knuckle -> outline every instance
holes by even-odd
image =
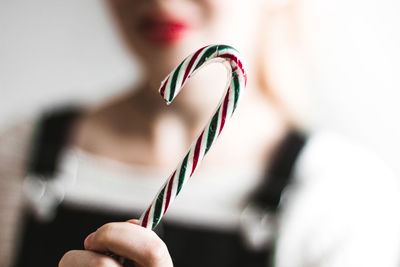
[[[97,230],[96,235],[97,239],[101,242],[106,242],[111,240],[112,239],[117,227],[118,226],[114,223],[108,223],[104,225]]]
[[[113,260],[113,259],[106,256],[101,255],[101,257],[99,254],[99,257],[93,257],[90,262],[89,261],[88,267],[110,267],[121,266]]]
[[[58,265],[59,267],[63,267],[67,266],[67,263],[70,258],[72,258],[76,251],[72,250],[67,252],[66,252],[62,257],[59,262]]]
[[[168,255],[168,250],[164,242],[154,233],[152,233],[151,238],[150,236],[144,247],[144,251],[145,257],[149,262],[153,264],[157,264],[164,261],[165,259],[169,254]]]

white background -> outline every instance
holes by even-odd
[[[311,55],[310,64],[313,75],[310,84],[313,101],[312,102],[311,126],[316,129],[330,129],[347,135],[368,146],[387,162],[396,171],[400,174],[400,121],[398,117],[400,113],[399,97],[400,77],[400,5],[398,0],[303,0],[301,12],[301,30]],[[28,114],[36,113],[45,106],[71,99],[78,101],[100,101],[106,97],[118,93],[115,88],[123,89],[138,78],[132,75],[137,68],[127,57],[113,30],[101,1],[89,0],[82,1],[74,0],[0,0],[0,130]]]

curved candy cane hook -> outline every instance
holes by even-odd
[[[204,65],[212,60],[219,59],[223,62],[227,62],[231,71],[231,79],[219,104],[216,111],[204,128],[196,140],[191,145],[186,155],[159,191],[152,203],[140,218],[140,225],[146,228],[154,229],[161,219],[186,182],[194,173],[213,143],[219,135],[235,110],[241,94],[241,89],[245,87],[247,82],[247,76],[237,50],[230,46],[226,45],[210,45],[200,49],[182,61],[167,77],[162,83],[159,92],[168,105],[170,104],[183,87],[189,78]]]

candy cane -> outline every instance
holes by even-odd
[[[224,45],[211,45],[200,49],[182,61],[167,77],[162,83],[159,92],[168,105],[170,104],[191,76],[204,65],[214,59],[221,59],[221,61],[229,63],[229,70],[231,70],[231,81],[228,85],[215,113],[201,132],[197,139],[191,145],[186,155],[162,187],[152,203],[140,218],[140,225],[146,228],[154,229],[173,201],[179,193],[186,182],[194,173],[213,143],[219,135],[235,110],[241,93],[241,88],[246,86],[247,78],[242,62],[240,61],[238,52],[230,46]]]

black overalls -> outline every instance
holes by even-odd
[[[17,254],[15,267],[55,267],[65,252],[74,249],[83,249],[83,241],[88,234],[107,222],[123,221],[133,218],[138,218],[141,214],[123,214],[119,216],[73,208],[62,203],[58,206],[55,218],[48,222],[40,222],[29,210],[25,212],[24,224],[20,249]],[[229,233],[203,229],[199,230],[161,222],[156,231],[167,245],[174,263],[175,267],[204,267],[267,266],[272,264],[273,243],[264,249],[255,251],[244,245],[243,239],[240,233]],[[69,131],[72,127],[74,121],[81,112],[77,109],[70,109],[45,114],[38,124],[28,173],[51,179],[57,171],[57,165],[60,153],[68,142]],[[269,214],[273,215],[277,213],[280,199],[285,187],[290,183],[292,168],[305,142],[305,137],[298,132],[290,131],[276,152],[272,166],[265,175],[265,181],[249,202],[261,210],[267,210]]]

